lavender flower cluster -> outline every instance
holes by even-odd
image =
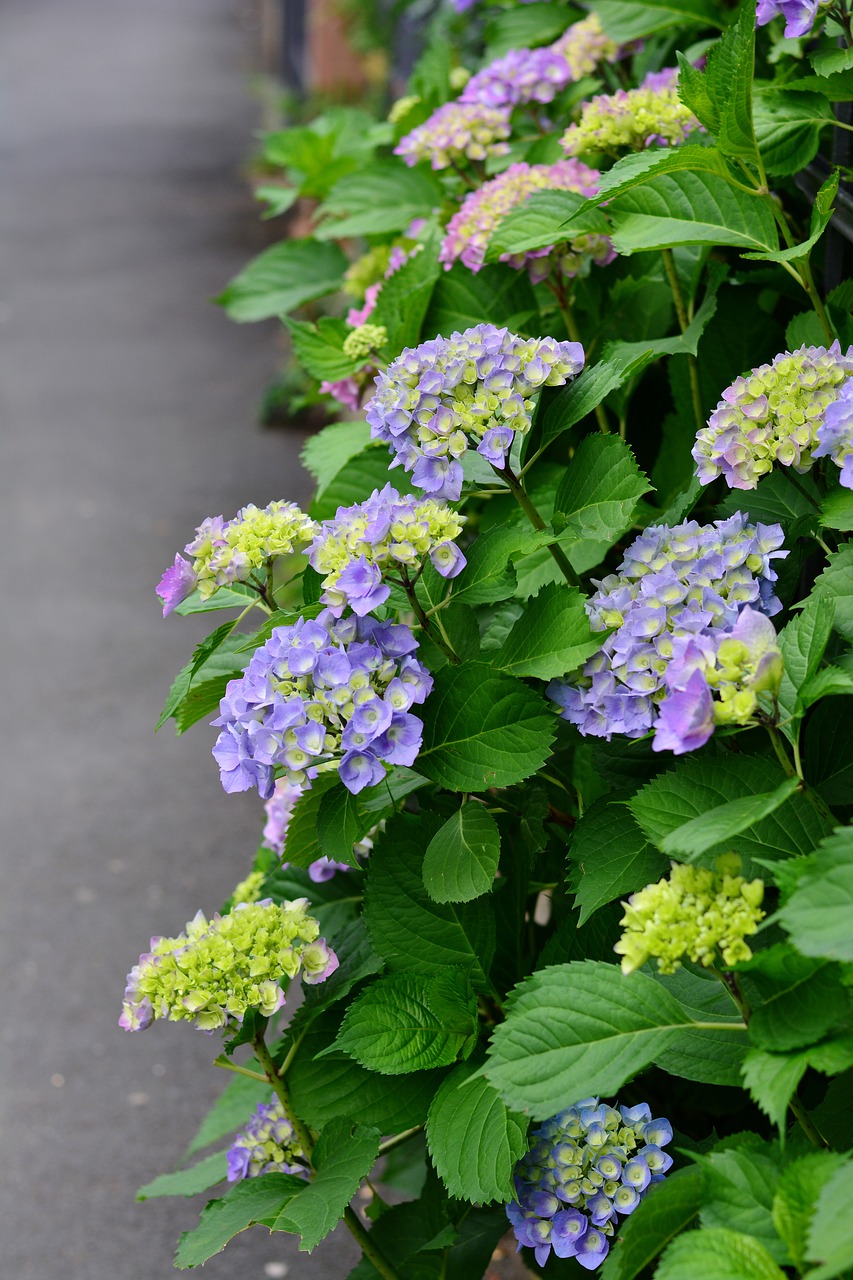
[[[423,123],[402,138],[395,149],[394,154],[401,156],[409,167],[427,159],[434,170],[445,169],[466,159],[478,161],[507,154],[509,150],[506,140],[510,135],[509,108],[490,107],[478,102],[448,102],[439,108]]]
[[[460,499],[463,474],[460,460],[473,440],[478,453],[498,469],[504,467],[516,433],[525,434],[532,423],[533,399],[541,387],[563,385],[583,369],[584,354],[579,343],[556,341],[552,338],[524,339],[487,323],[446,338],[442,336],[402,352],[376,380],[376,392],[365,408],[373,437],[385,441],[395,456],[390,466],[403,465],[419,488],[450,501]]]
[[[258,1105],[245,1128],[237,1136],[227,1154],[227,1180],[232,1182],[273,1172],[280,1172],[308,1178],[309,1174],[305,1153],[298,1141],[295,1131],[280,1102],[274,1098],[270,1103]]]
[[[388,600],[391,588],[383,582],[383,572],[395,567],[418,572],[427,556],[440,575],[446,578],[456,577],[466,565],[466,559],[454,541],[461,532],[465,518],[435,499],[401,495],[388,483],[381,491],[375,490],[365,502],[338,509],[333,519],[323,522],[309,550],[310,564],[323,578],[324,593],[320,598],[338,618],[347,605],[361,618]]]
[[[653,73],[637,88],[593,97],[584,104],[579,122],[571,124],[561,140],[561,146],[568,156],[575,156],[590,152],[604,152],[617,155],[626,150],[639,151],[653,145],[670,146],[682,144],[690,134],[702,128],[699,121],[678,97],[677,84],[678,71],[673,67]]]
[[[514,165],[466,197],[462,205],[449,221],[439,255],[447,271],[457,259],[476,273],[483,265],[486,249],[498,224],[511,210],[526,201],[533,192],[541,190],[568,190],[590,198],[598,193],[599,172],[574,159],[567,159],[551,165],[529,165],[523,162]],[[595,234],[585,234],[574,237],[558,249],[552,245],[516,254],[506,253],[499,258],[516,269],[528,268],[533,283],[538,283],[553,271],[570,278],[578,274],[587,261],[606,266],[616,256],[609,237]]]
[[[517,1198],[506,1206],[519,1247],[533,1247],[537,1263],[543,1267],[552,1251],[558,1258],[574,1258],[587,1270],[596,1269],[604,1260],[620,1216],[630,1216],[652,1185],[662,1180],[674,1161],[661,1149],[672,1140],[672,1129],[667,1119],[654,1120],[648,1105],[609,1107],[592,1096],[558,1114],[533,1131],[534,1146],[516,1167],[514,1178]]]
[[[242,508],[232,520],[226,522],[222,516],[206,518],[196,530],[196,536],[183,549],[192,559],[191,563],[178,553],[173,566],[166,571],[155,589],[163,602],[163,617],[167,615],[196,588],[203,599],[208,599],[221,587],[237,582],[245,582],[276,557],[302,550],[315,534],[315,523],[292,502],[276,501],[261,510],[252,504]]]
[[[273,794],[277,769],[295,785],[304,786],[309,768],[336,767],[343,783],[354,794],[383,780],[386,764],[412,765],[422,742],[422,722],[408,710],[415,703],[423,703],[433,684],[428,672],[413,656],[419,645],[408,627],[353,616],[337,619],[326,609],[314,620],[301,619],[292,626],[275,628],[266,644],[255,652],[242,677],[229,682],[215,724],[222,729],[213,750],[225,791],[234,792],[256,787],[265,800]]]
[[[758,0],[756,19],[756,26],[765,25],[778,16],[785,18],[786,24],[784,34],[786,38],[794,38],[807,35],[815,23],[822,0]]]
[[[631,544],[618,571],[595,583],[598,589],[586,606],[594,630],[615,629],[573,682],[552,681],[547,691],[565,717],[586,735],[609,738],[615,733],[637,739],[658,726],[660,705],[671,689],[675,693],[681,677],[693,675],[693,652],[716,652],[717,642],[732,634],[743,609],[771,616],[782,607],[772,589],[777,576],[770,563],[788,553],[780,550],[784,537],[780,525],[750,525],[740,511],[728,519],[703,526],[691,520],[675,527],[651,526]],[[682,699],[664,720],[656,746],[683,752],[703,744],[709,734],[694,736],[694,721]],[[739,648],[739,679],[755,677],[754,695],[763,688],[767,670],[747,644],[747,658]],[[752,633],[745,637],[755,646],[767,640]],[[712,666],[710,658],[705,667],[705,683]],[[741,632],[735,638],[740,646],[745,640]],[[739,714],[744,709],[736,704],[731,710]]]
[[[803,473],[810,469],[814,457],[829,456],[843,469],[853,449],[853,424],[851,420],[849,380],[853,372],[853,345],[844,354],[837,340],[830,348],[801,346],[797,351],[778,354],[772,362],[753,369],[726,389],[707,426],[698,433],[692,453],[700,482],[706,484],[722,474],[730,488],[754,489],[761,477],[771,471],[775,462]],[[848,462],[846,487],[853,487]]]

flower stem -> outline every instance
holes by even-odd
[[[416,594],[415,583],[410,577],[405,566],[401,566],[401,582],[410,604],[424,632],[429,638],[445,655],[453,665],[459,665],[460,659],[453,649],[448,637],[437,616],[431,618],[423,608]],[[437,626],[432,626],[434,620]]]
[[[311,1165],[313,1153],[313,1142],[310,1132],[296,1114],[285,1080],[277,1069],[264,1039],[260,1032],[252,1041],[257,1058],[264,1068],[266,1076],[294,1129],[307,1161]],[[343,1220],[364,1254],[370,1261],[383,1280],[399,1280],[398,1274],[371,1239],[370,1234],[351,1207],[344,1209]]]
[[[573,341],[583,346],[581,335],[566,291],[561,279],[557,277],[551,277],[546,282],[549,288],[556,298],[569,338]],[[601,434],[609,434],[610,430],[605,409],[600,402],[594,410]]]
[[[493,468],[505,481],[533,527],[538,530],[545,530],[547,525],[507,461],[503,469]],[[555,542],[546,544],[549,551],[569,584],[573,586],[579,586],[579,580],[562,548]]]
[[[661,253],[667,277],[672,295],[681,332],[685,333],[689,325],[689,319],[671,249],[662,249]],[[702,407],[697,358],[688,352],[687,358],[692,402],[697,431],[701,431],[706,426]]]

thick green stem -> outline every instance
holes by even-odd
[[[672,295],[681,332],[685,333],[689,324],[689,320],[673,256],[671,249],[662,249],[661,253],[667,277]],[[706,425],[702,408],[701,393],[697,360],[693,354],[687,354],[692,403],[697,431],[701,431]]]
[[[252,1042],[259,1062],[263,1065],[267,1078],[293,1127],[309,1166],[313,1156],[313,1141],[310,1132],[299,1118],[293,1106],[285,1080],[276,1067],[262,1034],[258,1034]],[[370,1238],[370,1234],[351,1207],[346,1207],[343,1216],[343,1220],[364,1254],[371,1262],[383,1280],[400,1280],[399,1275]]]
[[[822,1136],[806,1110],[796,1092],[789,1101],[789,1108],[806,1136],[816,1147],[826,1150],[830,1150],[830,1145]]]
[[[494,468],[497,474],[503,478],[532,525],[536,530],[544,530],[548,527],[527,493],[507,462],[503,469]],[[569,584],[575,586],[579,585],[579,581],[564,551],[555,543],[548,543],[547,548]]]
[[[431,618],[423,608],[417,596],[414,583],[403,566],[401,570],[401,580],[411,607],[417,618],[424,632],[437,647],[442,650],[450,663],[454,665],[459,665],[460,659],[453,649],[443,627],[436,618]]]
[[[803,776],[801,759],[798,743],[795,747],[795,761],[792,762],[784,744],[783,737],[775,725],[767,724],[766,726],[775,754],[787,776],[791,778],[799,778],[800,788],[803,794],[823,820],[834,826],[838,825],[838,820],[820,796],[808,785]]]

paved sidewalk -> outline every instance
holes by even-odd
[[[199,906],[215,910],[247,869],[263,817],[257,797],[224,795],[210,756],[211,731],[202,726],[181,740],[151,732],[170,680],[211,622],[161,618],[153,585],[201,517],[305,493],[296,433],[264,433],[254,425],[255,404],[277,361],[273,328],[234,327],[207,301],[264,241],[239,171],[257,114],[247,89],[253,7],[242,0],[5,0],[0,15],[2,74],[0,280],[3,404],[3,708],[6,720],[0,787],[4,836],[0,861],[2,992],[0,1138],[3,1147],[0,1274],[13,1280],[168,1280],[177,1234],[195,1224],[201,1200],[134,1203],[135,1188],[175,1163],[225,1076],[209,1067],[216,1043],[183,1026],[161,1026],[131,1037],[115,1025],[125,974],[152,934],[177,932]],[[344,1276],[356,1254],[348,1240],[329,1242],[308,1259],[288,1239],[257,1229],[205,1266],[205,1279]]]

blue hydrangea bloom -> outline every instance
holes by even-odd
[[[818,445],[812,452],[812,459],[828,456],[841,469],[840,484],[849,489],[853,489],[853,378],[848,378],[836,400],[829,405],[825,411],[823,422],[816,431]]]
[[[234,792],[256,787],[265,800],[272,796],[277,774],[302,787],[311,769],[336,766],[343,783],[353,794],[382,780],[386,764],[412,765],[422,742],[422,722],[409,712],[413,703],[423,703],[433,684],[430,674],[413,656],[419,645],[408,627],[351,616],[337,620],[327,608],[314,620],[301,619],[292,626],[275,628],[266,644],[256,651],[241,678],[229,681],[215,724],[222,729],[213,750],[225,791]]]
[[[628,549],[618,571],[595,583],[598,589],[586,606],[594,630],[616,628],[573,681],[552,680],[547,693],[560,707],[562,716],[578,727],[583,734],[609,739],[615,733],[638,739],[657,725],[660,705],[668,693],[670,663],[682,658],[688,641],[701,650],[703,638],[709,638],[712,651],[721,632],[732,633],[744,608],[772,617],[782,607],[772,589],[777,576],[770,563],[788,553],[779,549],[784,538],[780,525],[751,525],[740,511],[728,519],[703,526],[692,520],[675,527],[651,526]],[[672,748],[674,740],[683,741],[682,751],[701,746],[713,730],[709,691],[687,677],[676,702],[669,707],[662,744]]]
[[[227,1154],[227,1178],[230,1183],[271,1172],[281,1172],[308,1178],[309,1173],[304,1152],[297,1139],[295,1131],[280,1102],[274,1098],[270,1103],[257,1106],[245,1129],[239,1133]]]
[[[388,444],[394,456],[391,467],[401,465],[411,473],[414,484],[434,496],[457,502],[461,494],[463,475],[461,460],[471,444],[491,465],[503,469],[517,432],[523,435],[530,430],[535,399],[543,386],[564,385],[583,369],[584,355],[580,343],[557,341],[551,338],[525,339],[488,323],[438,338],[402,352],[376,380],[376,392],[365,408],[372,435]]]
[[[516,1167],[514,1178],[516,1198],[505,1207],[519,1247],[532,1247],[538,1264],[544,1266],[552,1250],[558,1258],[574,1257],[584,1269],[595,1270],[605,1258],[620,1216],[630,1215],[653,1184],[662,1180],[672,1164],[672,1158],[661,1149],[672,1140],[672,1128],[666,1119],[653,1119],[648,1105],[610,1107],[595,1097],[585,1099],[549,1120],[532,1132],[532,1148]]]

